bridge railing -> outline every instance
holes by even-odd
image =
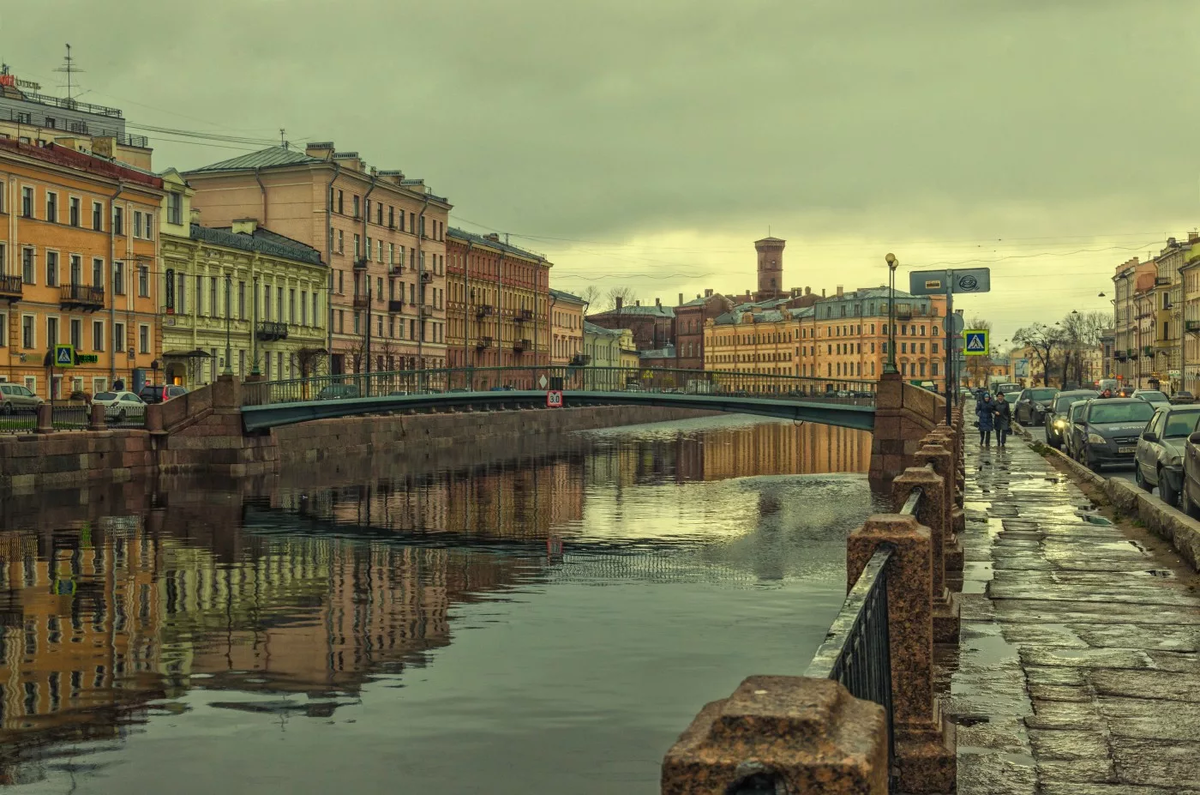
[[[951,541],[949,519],[957,502],[963,425],[959,409],[951,426],[940,426],[923,439],[921,465],[910,467],[892,482],[894,513],[874,515],[847,537],[847,598],[803,676],[750,676],[730,697],[706,706],[663,759],[661,792],[666,795],[724,792],[746,795],[757,792],[860,793],[879,795],[890,792],[922,793],[949,792],[955,790],[956,766],[953,729],[944,724],[934,681],[933,647],[946,559]]]
[[[317,400],[433,393],[517,390],[645,391],[705,395],[726,395],[794,400],[809,399],[872,406],[877,382],[748,372],[653,368],[582,366],[453,368],[336,374],[284,380],[248,382],[242,387],[245,405],[266,405]]]

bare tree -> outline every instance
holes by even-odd
[[[298,369],[302,378],[307,378],[318,374],[322,364],[326,361],[327,351],[323,348],[306,348],[298,349],[293,355]]]
[[[1036,323],[1030,326],[1018,329],[1013,336],[1013,342],[1032,349],[1043,369],[1043,385],[1048,386],[1056,353],[1061,354],[1065,337],[1059,325],[1050,326],[1040,323]]]
[[[586,305],[584,310],[585,314],[591,308],[597,305],[602,296],[600,288],[594,284],[590,284],[585,289],[580,292],[579,297],[582,298]]]
[[[610,309],[615,309],[619,300],[625,306],[632,304],[635,300],[635,293],[632,287],[626,285],[610,288],[607,294]]]
[[[1105,313],[1096,311],[1084,313],[1073,311],[1067,314],[1058,324],[1061,328],[1063,338],[1062,367],[1064,388],[1073,363],[1076,383],[1081,385],[1085,382],[1084,361],[1088,354],[1097,350],[1100,344],[1100,339],[1109,319]]]

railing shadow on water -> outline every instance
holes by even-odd
[[[455,368],[323,375],[284,380],[247,382],[242,389],[244,405],[256,405],[385,396],[490,391],[529,390],[655,392],[787,400],[807,400],[869,406],[874,404],[876,381],[730,371],[588,366],[554,366]]]

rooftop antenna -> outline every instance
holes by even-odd
[[[85,71],[75,66],[75,60],[71,54],[71,46],[68,42],[66,45],[66,54],[63,66],[56,68],[54,71],[61,73],[65,73],[67,77],[67,82],[66,86],[67,92],[67,100],[72,102],[73,86],[73,75]]]
[[[284,150],[288,149],[288,143],[285,138],[285,129],[280,127],[281,146]]]

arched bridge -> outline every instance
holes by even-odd
[[[875,423],[874,382],[808,378],[767,373],[595,367],[543,368],[487,368],[386,372],[339,375],[245,384],[242,420],[247,433],[313,420],[370,414],[456,410],[479,411],[546,406],[548,390],[562,391],[562,406],[633,405],[682,408],[748,414],[872,431]]]

